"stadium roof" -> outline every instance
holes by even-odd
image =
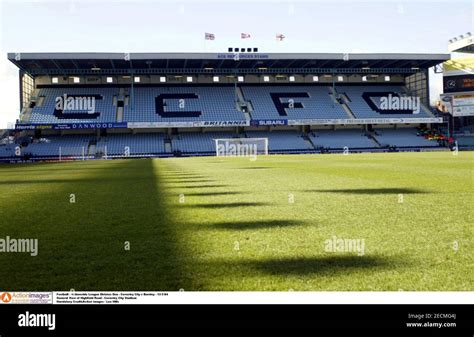
[[[319,72],[359,72],[363,70],[368,73],[375,72],[412,72],[419,69],[426,69],[450,59],[449,54],[370,54],[316,53],[238,53],[224,52],[222,53],[8,53],[8,59],[21,69],[31,75],[92,74],[167,73],[235,73],[300,72],[304,73]]]
[[[463,36],[458,39],[459,38],[454,38],[450,40],[450,42],[448,46],[448,51],[450,52],[467,53],[474,53],[474,36],[471,35],[473,34],[467,33],[470,34],[465,37]]]

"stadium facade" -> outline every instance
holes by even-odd
[[[446,132],[454,136],[459,147],[474,149],[474,59],[473,55],[474,51],[474,38],[471,32],[454,38],[449,41],[448,50],[457,56],[443,63],[443,93],[438,106],[441,111],[445,112],[445,118],[448,122]]]
[[[0,157],[6,160],[124,157],[211,155],[216,153],[215,138],[268,138],[269,153],[301,153],[383,151],[420,151],[446,148],[446,143],[436,130],[444,121],[437,111],[429,107],[429,68],[449,60],[449,54],[290,54],[260,53],[250,48],[231,48],[225,53],[9,53],[8,57],[19,69],[21,115],[0,146]]]

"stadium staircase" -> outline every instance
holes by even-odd
[[[316,147],[309,136],[307,135],[309,134],[304,133],[302,136],[302,137],[308,145],[310,148],[315,149],[316,149]]]
[[[38,106],[38,107],[42,106],[42,105],[44,101],[44,97],[38,97],[39,90],[38,89],[34,89],[31,94],[31,96],[30,101],[29,101],[27,106],[23,108],[22,113],[21,111],[20,118],[21,122],[29,122],[30,120],[33,108]]]
[[[349,119],[354,119],[356,118],[349,106],[348,103],[351,100],[344,94],[340,94],[332,87],[330,87],[330,96],[334,103],[337,104],[341,105],[341,106],[347,114]]]
[[[376,139],[374,131],[370,132],[371,131],[367,131],[367,137],[373,141],[377,146],[375,147],[382,147],[382,146],[378,140]]]
[[[32,109],[29,107],[25,107],[22,111],[20,115],[20,121],[22,122],[26,122],[26,123],[30,121]]]
[[[123,106],[117,106],[116,119],[117,122],[122,122],[123,120]]]
[[[120,88],[119,91],[119,95],[114,97],[113,103],[116,108],[116,121],[118,122],[122,122],[124,118],[124,109],[126,97],[125,93],[124,88]]]
[[[427,117],[433,118],[437,117],[432,111],[431,109],[422,103],[420,101],[420,110],[424,112],[429,116]],[[402,87],[403,92],[404,96],[416,96],[415,94],[406,87]]]
[[[424,110],[429,117],[433,118],[437,117],[431,110],[431,109],[427,107],[422,103],[420,105],[420,109]]]
[[[247,121],[252,119],[251,114],[253,111],[253,107],[250,101],[245,100],[243,93],[240,87],[236,87],[236,94],[238,99],[236,103],[236,108],[240,111],[244,113],[245,118]]]
[[[97,141],[95,140],[90,140],[88,144],[88,148],[87,152],[88,156],[95,156],[96,154],[96,149]]]
[[[313,143],[313,139],[317,136],[316,135],[311,129],[311,131],[304,135],[304,139],[305,137],[309,142],[313,148],[317,150],[318,148],[314,142]]]
[[[168,136],[166,136],[164,140],[164,145],[165,153],[170,153],[174,152],[172,150],[172,145],[171,138]]]

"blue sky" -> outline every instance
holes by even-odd
[[[0,0],[0,96],[0,129],[18,117],[19,102],[17,69],[6,60],[6,52],[105,52],[226,51],[228,46],[247,47],[259,47],[260,52],[365,52],[446,53],[448,39],[473,30],[474,22],[474,0],[418,1],[283,1],[267,0],[253,1],[247,0],[233,1],[185,0],[181,1],[123,0],[63,0],[48,1],[38,0]],[[204,31],[216,34],[216,41],[203,41]],[[435,94],[440,90],[440,77],[433,79],[432,87]],[[287,38],[282,43],[275,40],[275,33],[283,33]],[[242,41],[239,34],[244,32],[252,34],[252,39]]]

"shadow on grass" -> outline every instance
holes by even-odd
[[[0,254],[0,278],[2,288],[18,291],[29,291],[68,290],[72,288],[78,290],[112,291],[125,290],[176,290],[189,288],[189,278],[183,270],[191,257],[185,251],[186,247],[182,244],[180,232],[171,214],[152,160],[136,160],[123,162],[105,161],[97,164],[112,168],[82,173],[80,179],[64,180],[68,185],[49,188],[43,184],[39,190],[32,179],[31,193],[25,194],[20,201],[13,198],[2,213],[2,232],[13,237],[37,238],[39,243],[39,255],[33,258],[24,254]],[[57,182],[57,172],[52,171],[46,181]],[[70,192],[78,196],[76,202],[72,204],[68,201]],[[125,249],[128,242],[130,249]]]
[[[224,187],[228,187],[228,185],[218,184],[207,184],[203,185],[191,185],[175,186],[175,188],[180,188],[191,189],[208,188],[215,188]]]
[[[75,172],[86,171],[90,172],[95,171],[112,171],[116,168],[100,167],[78,167],[76,168],[66,167],[63,166],[74,163],[72,162],[68,163],[52,162],[50,163],[41,163],[35,164],[40,167],[43,165],[51,165],[42,169],[38,169],[26,167],[21,172],[28,173],[45,173],[53,171],[57,171],[57,173],[61,173],[63,171],[71,171]],[[18,173],[19,170],[4,169],[0,169],[0,172],[5,173],[3,172],[10,173]],[[52,165],[58,165],[55,167]]]
[[[203,182],[209,183],[213,182],[216,180],[206,179],[197,179],[193,180],[189,179],[170,179],[164,178],[163,181],[165,183],[170,183],[174,184],[179,183],[205,183]]]
[[[26,185],[33,184],[55,184],[72,183],[76,183],[80,181],[86,181],[83,179],[41,179],[41,178],[37,180],[30,180],[32,179],[24,180],[10,180],[0,181],[0,185],[11,185],[28,184]]]
[[[235,221],[214,223],[209,225],[210,228],[214,228],[226,230],[252,230],[270,228],[288,227],[295,226],[299,226],[305,224],[305,221],[289,220],[263,220],[261,221]]]
[[[355,272],[361,270],[368,270],[391,269],[399,267],[406,264],[397,258],[391,258],[376,256],[363,256],[351,255],[349,256],[338,256],[289,258],[277,259],[269,259],[261,261],[246,261],[229,263],[225,262],[223,267],[227,266],[232,269],[232,264],[236,264],[246,268],[255,269],[271,275],[288,275],[329,274],[339,274]]]
[[[230,191],[226,192],[196,192],[186,193],[183,195],[188,196],[204,196],[202,197],[209,196],[219,196],[230,195],[234,195],[245,194],[242,192],[235,192]]]
[[[273,167],[244,167],[242,168],[238,168],[236,169],[247,170],[260,170],[273,169]]]
[[[220,203],[200,204],[196,204],[188,205],[190,204],[185,204],[179,207],[208,209],[231,208],[247,207],[260,206],[264,206],[269,205],[268,203],[256,202],[235,202],[231,203]]]
[[[169,173],[165,174],[161,174],[162,178],[167,178],[186,179],[193,179],[206,178],[206,176],[199,174],[184,173],[182,174],[172,174]]]
[[[316,189],[310,190],[305,190],[305,192],[324,193],[333,193],[354,194],[369,194],[367,195],[375,194],[373,195],[382,194],[418,194],[433,193],[431,192],[420,189],[408,188],[362,188],[358,189],[336,189],[320,190]]]
[[[112,183],[117,184],[121,184],[126,179],[120,176],[112,177],[111,175],[116,173],[120,173],[120,171],[113,172],[111,171],[100,172],[105,176],[98,174],[96,176],[84,178],[77,178],[55,179],[44,179],[40,178],[36,179],[14,180],[10,180],[0,181],[0,185],[16,185],[25,184],[29,185],[42,184],[69,184],[72,186],[76,184],[81,183],[87,184],[92,182],[96,182],[100,184]],[[149,180],[149,178],[144,177],[135,177],[134,181],[143,180]],[[52,172],[60,174],[60,173],[53,171]]]

